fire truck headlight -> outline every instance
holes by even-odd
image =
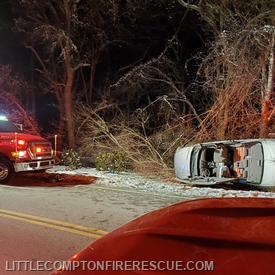
[[[16,158],[23,158],[27,157],[27,152],[25,151],[19,151],[15,152],[12,152],[11,155]]]
[[[36,149],[36,153],[41,153],[42,152],[42,148],[41,147],[37,147]]]
[[[26,157],[27,153],[26,151],[18,151],[18,157],[21,158]]]

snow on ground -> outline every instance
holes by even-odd
[[[271,198],[275,198],[275,193],[271,192],[258,191],[234,190],[230,190],[221,188],[209,187],[199,187],[191,186],[181,183],[177,183],[166,181],[149,179],[134,173],[130,172],[114,173],[99,171],[94,168],[81,168],[74,170],[68,170],[68,168],[64,166],[56,166],[51,169],[47,171],[51,173],[56,173],[77,174],[98,177],[96,183],[104,186],[121,188],[134,189],[139,191],[148,192],[158,193],[162,195],[170,195],[182,197],[187,198],[195,198],[228,197],[252,197]]]

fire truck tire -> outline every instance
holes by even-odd
[[[6,183],[11,179],[14,174],[13,166],[11,162],[7,159],[3,158],[0,158],[0,183]]]

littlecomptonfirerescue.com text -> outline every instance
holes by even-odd
[[[57,270],[72,271],[76,270],[87,271],[165,271],[214,271],[214,261],[197,261],[199,260],[193,261],[192,260],[186,261],[181,260],[169,261],[159,261],[149,260],[139,261],[135,260],[131,261],[67,261],[43,261],[35,260],[37,261],[29,260],[15,260],[11,261],[5,261],[5,270],[10,272],[27,271],[31,271],[35,272],[40,271],[50,271]]]

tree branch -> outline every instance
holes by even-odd
[[[30,49],[33,53],[42,67],[44,72],[45,73],[47,73],[48,75],[48,71],[44,63],[37,52],[32,46],[26,45],[25,44],[25,48]]]
[[[188,3],[182,0],[177,0],[179,4],[180,4],[184,7],[188,9],[194,10],[198,12],[199,13],[201,13],[200,10],[199,6]]]
[[[88,63],[81,63],[79,64],[73,68],[73,71],[77,71],[79,69],[83,67],[88,67],[91,65]]]
[[[181,100],[187,104],[195,116],[197,120],[201,125],[202,121],[199,115],[193,105],[187,98],[176,86],[171,79],[166,76],[157,68],[151,67],[151,69],[154,69],[162,78],[155,78],[148,76],[146,76],[142,73],[140,73],[140,76],[145,79],[152,81],[162,82],[167,84],[168,85],[174,90]]]

